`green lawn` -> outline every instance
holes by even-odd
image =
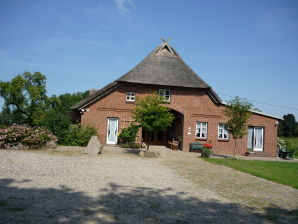
[[[211,158],[206,159],[206,161],[213,163],[230,167],[237,170],[257,176],[262,178],[282,184],[288,185],[298,189],[298,163],[294,162],[281,162],[267,161],[245,160],[219,159]]]
[[[298,137],[281,137],[281,139],[285,140],[285,142],[289,144],[290,149],[294,149],[295,151],[295,158],[298,158]]]

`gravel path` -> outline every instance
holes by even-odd
[[[180,175],[174,169],[164,164],[165,158],[155,159],[140,158],[128,153],[121,154],[108,152],[98,156],[82,155],[82,148],[62,148],[60,152],[52,151],[24,151],[0,150],[0,223],[234,223],[270,223],[269,219],[230,199],[203,185],[201,186],[187,178]],[[203,166],[214,166],[207,163]],[[182,160],[189,158],[181,156]]]

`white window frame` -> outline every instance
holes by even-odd
[[[227,129],[227,124],[221,123],[219,123],[218,126],[218,139],[221,140],[229,140],[229,133]],[[226,138],[225,136],[226,134]]]
[[[166,102],[170,102],[171,96],[171,91],[168,89],[159,89],[159,96],[162,97],[163,97],[163,101]],[[167,93],[168,91],[168,95]]]
[[[135,100],[135,94],[136,96],[135,92],[126,92],[126,102],[134,102]]]
[[[197,123],[196,121],[196,138],[206,139],[208,135],[208,123],[206,122],[202,122],[198,121]],[[204,130],[205,128],[205,132]]]

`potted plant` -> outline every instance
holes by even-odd
[[[203,145],[203,149],[201,155],[201,156],[205,158],[209,158],[211,156],[212,152],[212,144],[208,143],[207,143]]]

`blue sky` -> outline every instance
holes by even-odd
[[[47,77],[48,95],[81,91],[100,88],[127,72],[137,64],[161,42],[160,37],[171,38],[171,44],[189,66],[218,92],[223,99],[230,100],[226,95],[245,97],[249,99],[298,109],[298,1],[276,0],[220,0],[216,1],[182,0],[72,0],[0,0],[0,80],[7,81],[26,70],[43,72]],[[255,106],[264,112],[278,116],[293,112],[298,120],[298,110],[274,107],[253,102]]]

